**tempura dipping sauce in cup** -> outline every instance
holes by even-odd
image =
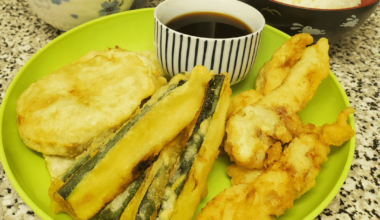
[[[156,55],[163,69],[171,76],[184,71],[190,72],[197,65],[204,65],[208,70],[212,70],[217,74],[227,72],[230,76],[232,84],[240,82],[248,73],[252,67],[256,58],[265,21],[261,13],[254,8],[244,3],[234,0],[166,0],[157,6],[154,13],[155,21],[155,25],[154,35]]]

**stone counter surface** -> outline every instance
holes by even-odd
[[[345,182],[334,199],[316,219],[330,220],[334,219],[380,219],[380,150],[379,146],[380,132],[379,122],[380,118],[379,108],[380,102],[379,94],[380,68],[380,6],[360,29],[348,37],[331,46],[330,53],[330,63],[331,69],[337,77],[344,89],[352,106],[356,109],[355,117],[356,129],[356,148],[352,165]],[[28,4],[25,0],[0,0],[0,104],[7,89],[13,78],[28,59],[46,44],[62,33],[41,20],[29,9]],[[0,167],[0,215],[2,220],[40,219],[22,200],[10,183],[1,164]]]

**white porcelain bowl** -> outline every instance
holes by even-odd
[[[46,22],[56,28],[61,30],[66,31],[88,21],[104,16],[119,12],[125,11],[131,9],[141,8],[149,0],[28,0],[29,4],[31,8],[38,16]]]

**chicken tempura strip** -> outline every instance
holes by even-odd
[[[267,136],[269,136],[279,140],[283,143],[287,143],[291,141],[293,136],[288,130],[280,115],[274,111],[269,110],[260,106],[246,106],[241,112],[230,119],[227,124],[226,130],[227,134],[227,138],[224,146],[226,151],[229,155],[231,160],[235,162],[239,165],[249,169],[256,168],[262,168],[266,156],[266,152],[273,142],[273,140]]]
[[[313,42],[313,38],[309,34],[305,33],[301,33],[294,36],[287,41],[274,52],[271,60],[263,65],[260,69],[257,76],[255,84],[255,90],[249,90],[245,91],[234,97],[230,106],[228,114],[228,118],[232,117],[235,114],[242,108],[249,105],[252,105],[262,98],[263,96],[267,95],[280,86],[289,74],[293,66],[298,62],[307,46]]]
[[[330,144],[341,144],[354,136],[355,132],[346,121],[348,115],[354,113],[354,109],[347,108],[338,115],[338,121],[330,125],[326,124],[321,127],[316,127],[310,124],[305,126],[294,140],[284,149],[283,154],[279,161],[274,163],[261,175],[251,183],[236,185],[227,189],[212,200],[206,206],[198,216],[196,220],[213,219],[223,220],[242,219],[249,219],[272,220],[272,216],[281,216],[285,211],[293,206],[293,201],[306,192],[316,184],[315,179],[320,171],[321,165],[325,162],[330,151]]]
[[[227,137],[225,144],[225,150],[229,155],[231,160],[235,162],[239,165],[250,169],[255,168],[262,168],[265,157],[265,152],[273,143],[270,138],[278,139],[282,144],[289,143],[297,132],[297,128],[301,126],[301,122],[297,114],[304,108],[314,95],[317,88],[323,79],[327,77],[329,72],[328,51],[329,47],[327,39],[322,38],[316,44],[305,49],[301,58],[293,67],[282,85],[253,104],[246,102],[249,106],[243,107],[239,106],[234,109],[241,108],[236,114],[229,119],[226,129]]]
[[[265,171],[264,169],[248,169],[243,167],[236,164],[233,164],[227,167],[227,174],[231,177],[231,181],[232,185],[245,184],[253,182],[253,181]]]
[[[257,91],[252,89],[243,92],[234,97],[231,102],[230,106],[228,110],[227,119],[228,119],[235,115],[236,114],[243,108],[250,105],[253,105],[260,100],[263,96]]]
[[[267,156],[264,162],[264,168],[260,169],[248,169],[244,167],[240,166],[236,164],[233,164],[227,167],[227,174],[231,177],[231,181],[232,185],[245,184],[251,183],[252,182],[259,176],[269,167],[274,163],[278,161],[279,161],[283,154],[283,150],[282,146],[280,142],[277,142],[271,146],[266,152]]]
[[[313,44],[313,39],[310,34],[302,33],[296,35],[286,42],[279,48],[274,52],[272,58],[270,62],[266,62],[263,67],[259,70],[258,75],[256,80],[255,89],[263,95],[267,95],[275,89],[279,87],[290,72],[292,67],[296,64],[301,57],[307,45]]]
[[[282,85],[260,100],[257,104],[276,111],[281,111],[289,115],[299,113],[313,97],[321,81],[327,77],[329,73],[329,56],[328,54],[329,46],[327,38],[321,38],[316,45],[311,46],[306,49],[305,50],[300,60],[292,67],[291,71],[284,81]]]

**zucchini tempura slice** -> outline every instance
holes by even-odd
[[[62,184],[63,181],[56,181],[58,186],[52,186],[56,191],[53,196],[55,201],[59,203],[65,211],[69,213],[77,219],[87,219],[93,216],[101,210],[105,204],[111,201],[124,190],[124,187],[134,180],[136,174],[135,169],[140,163],[155,157],[169,141],[170,141],[192,121],[200,107],[204,98],[204,92],[209,81],[212,77],[212,73],[203,70],[204,67],[195,67],[191,74],[180,74],[172,78],[168,84],[160,88],[135,116],[129,121],[124,126],[107,144],[91,154],[89,159],[76,171]]]

